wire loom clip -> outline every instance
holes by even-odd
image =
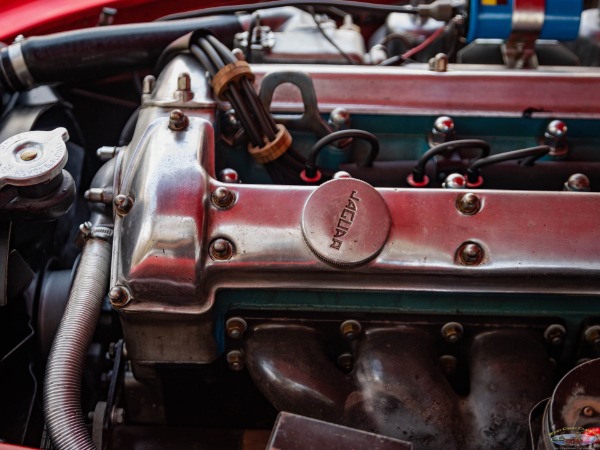
[[[249,152],[254,158],[257,163],[263,164],[274,161],[285,153],[292,143],[292,137],[283,124],[276,124],[278,131],[274,140],[261,147],[253,146],[249,144],[248,149]]]
[[[228,87],[230,83],[235,82],[243,78],[247,78],[253,83],[255,76],[251,69],[249,64],[245,61],[240,60],[233,63],[228,64],[223,67],[213,76],[211,84],[216,94],[219,98],[223,99],[222,94]]]

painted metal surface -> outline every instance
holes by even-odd
[[[482,208],[474,215],[464,215],[456,208],[457,193],[450,190],[424,189],[375,189],[390,213],[391,225],[388,241],[373,260],[354,268],[340,268],[318,258],[306,243],[302,230],[302,212],[315,187],[236,184],[218,183],[210,172],[215,151],[212,125],[215,108],[197,67],[189,58],[177,58],[157,83],[156,93],[146,98],[133,142],[123,153],[117,192],[132,197],[134,204],[128,214],[116,217],[112,285],[123,285],[130,290],[133,299],[120,310],[129,352],[133,360],[153,362],[205,362],[214,359],[219,351],[214,332],[213,310],[219,289],[233,289],[242,292],[251,289],[280,290],[306,289],[309,279],[311,289],[344,293],[334,305],[341,309],[350,293],[427,291],[432,292],[597,295],[600,290],[600,229],[588,226],[600,217],[600,194],[563,192],[478,191]],[[185,67],[192,77],[194,96],[187,106],[174,96],[178,74]],[[480,265],[464,266],[456,253],[467,242],[476,242],[484,252]],[[175,105],[189,115],[189,128],[178,132],[168,129],[168,109]],[[217,208],[209,198],[218,187],[226,187],[235,194],[235,204],[227,209]],[[209,244],[221,239],[231,244],[232,252],[220,260],[209,257]],[[361,226],[364,232],[381,226],[381,215],[371,214]],[[169,333],[175,320],[180,333]],[[307,304],[302,299],[290,308]],[[330,236],[336,234],[333,220]]]
[[[198,2],[194,0],[181,0],[177,2],[166,2],[159,0],[26,0],[3,0],[0,5],[0,41],[10,43],[18,35],[33,36],[96,26],[103,7],[108,7],[118,9],[113,24],[121,24],[151,21],[171,13],[198,8]],[[233,0],[226,0],[216,1],[202,2],[203,7],[240,3]]]
[[[450,65],[448,73],[429,72],[424,65],[415,64],[399,68],[389,67],[353,66],[253,65],[258,82],[268,73],[283,69],[307,72],[313,80],[321,112],[329,112],[338,107],[345,107],[352,113],[368,112],[374,114],[427,114],[461,116],[470,115],[485,117],[521,117],[532,114],[537,117],[590,118],[600,117],[600,92],[596,88],[600,80],[600,73],[592,68],[545,67],[535,71],[507,71],[501,66],[488,66]],[[282,85],[277,91],[271,104],[274,111],[301,111],[297,93],[292,87]],[[549,93],[566,93],[570,95],[549,95]]]

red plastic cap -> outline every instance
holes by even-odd
[[[320,181],[320,180],[322,176],[321,172],[317,170],[316,173],[315,177],[308,177],[306,173],[306,170],[302,170],[299,176],[304,181],[308,183],[312,183]]]
[[[429,179],[427,175],[423,175],[423,180],[420,182],[415,181],[412,173],[410,174],[409,174],[407,178],[407,182],[410,186],[415,187],[424,187],[428,185],[429,183]]]

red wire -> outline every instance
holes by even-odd
[[[401,59],[408,59],[428,46],[440,36],[445,30],[447,26],[443,26],[438,29],[422,42],[418,45],[410,49],[401,55]]]

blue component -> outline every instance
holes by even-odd
[[[481,38],[494,39],[506,39],[511,35],[512,27],[513,5],[519,0],[470,0],[469,25],[467,38],[468,42]],[[545,39],[568,40],[577,39],[581,15],[583,7],[583,0],[546,0],[544,24],[541,31],[540,38]]]
[[[563,41],[568,40],[573,40],[577,38],[579,33],[580,20],[583,8],[583,0],[546,0],[545,20],[540,37],[542,39],[554,39]]]
[[[497,39],[507,39],[512,31],[512,22],[513,0],[507,0],[503,2],[500,0],[494,5],[490,5],[484,0],[471,0],[470,5],[469,18],[468,43],[480,38]]]

